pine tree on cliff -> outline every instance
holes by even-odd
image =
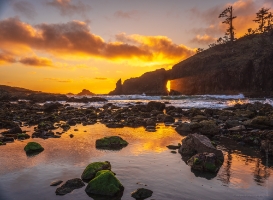
[[[270,10],[267,8],[261,8],[258,12],[257,14],[256,12],[256,19],[252,21],[259,23],[257,24],[259,24],[259,29],[258,27],[259,32],[264,33],[266,30],[267,29],[266,24],[267,20],[270,16],[269,14],[271,13],[267,12]]]
[[[233,8],[234,7],[230,6],[224,10],[219,16],[219,18],[226,18],[222,23],[228,24],[229,25],[229,29],[228,27],[226,34],[227,36],[228,34],[230,41],[234,41],[235,39],[234,35],[235,35],[234,31],[235,29],[233,25],[233,20],[238,17],[237,16],[233,16]]]

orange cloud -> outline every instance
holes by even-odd
[[[37,50],[52,54],[58,57],[70,57],[76,56],[77,58],[82,57],[92,57],[116,61],[131,60],[132,63],[139,62],[145,63],[149,61],[151,65],[160,64],[174,63],[190,56],[195,52],[183,45],[174,44],[169,38],[162,36],[148,36],[119,34],[116,36],[117,42],[105,42],[101,37],[91,33],[89,27],[85,22],[77,21],[72,21],[67,23],[53,24],[39,24],[35,26],[31,26],[30,24],[24,23],[17,18],[11,18],[0,21],[0,47],[6,48],[10,47],[15,48],[17,44],[33,50]],[[47,62],[42,62],[42,64],[51,64]]]
[[[4,52],[3,52],[1,53],[0,54],[0,65],[3,64],[9,63],[13,63],[17,61],[16,60],[13,56],[8,53]]]
[[[213,37],[212,37],[206,34],[204,35],[198,35],[190,41],[193,43],[199,44],[203,44],[207,45],[212,43],[216,41],[218,39]]]
[[[64,79],[54,78],[44,78],[44,80],[55,81],[55,82],[64,83],[70,83],[73,81],[71,79],[63,80]]]
[[[32,57],[24,57],[26,58],[22,58],[18,61],[21,63],[27,65],[39,67],[41,66],[45,66],[52,67],[53,65],[52,61],[46,58]]]

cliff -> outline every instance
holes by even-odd
[[[141,94],[145,93],[147,95],[167,95],[168,93],[166,86],[169,78],[167,71],[164,69],[160,69],[150,72],[148,72],[137,78],[132,78],[125,80],[122,86],[122,90],[123,94],[127,95],[130,94]]]
[[[168,80],[171,80],[171,94],[183,94],[187,95],[206,94],[235,94],[242,93],[247,96],[258,97],[273,96],[273,31],[270,33],[266,33],[246,36],[235,41],[226,44],[218,45],[195,55],[173,66],[171,70],[167,71],[163,69],[157,70],[152,72],[148,72],[137,78],[132,78],[124,81],[124,85],[119,85],[122,89],[119,94],[140,94],[144,93],[148,95],[167,95],[166,85]]]
[[[234,42],[217,46],[195,55],[188,59],[177,64],[172,68],[170,77],[171,81],[171,89],[187,95],[200,94],[233,94],[244,93],[245,95],[256,96],[268,96],[272,95],[273,89],[273,32],[263,34],[246,36]]]
[[[115,90],[112,91],[108,94],[111,95],[121,95],[123,92],[122,88],[122,84],[121,79],[119,79],[116,84],[116,86]]]

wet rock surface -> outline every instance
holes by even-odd
[[[55,193],[57,194],[55,195],[64,195],[69,193],[76,189],[82,188],[84,185],[85,187],[85,185],[81,179],[77,178],[74,178],[76,179],[72,179],[65,182],[62,186],[57,188]]]
[[[142,188],[140,188],[135,191],[131,193],[131,196],[136,199],[139,200],[147,199],[148,198],[152,196],[153,193],[154,192],[148,189]]]
[[[111,166],[110,162],[106,161],[104,162],[94,162],[88,165],[83,172],[81,176],[82,180],[86,181],[87,182],[91,180],[95,177],[97,172],[103,170],[111,170]]]

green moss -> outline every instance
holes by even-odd
[[[107,170],[103,170],[96,173],[96,177],[88,183],[88,184],[85,190],[88,193],[99,195],[112,196],[114,196],[123,190],[123,187],[119,180],[117,179],[111,171]]]
[[[27,153],[34,153],[43,151],[44,149],[39,143],[33,142],[29,142],[24,148],[24,149],[26,152]]]
[[[194,160],[194,164],[199,164],[200,162],[200,160],[199,159],[195,157]]]
[[[206,170],[211,172],[215,172],[217,168],[216,165],[215,165],[211,163],[205,163],[205,166],[204,166]]]
[[[0,141],[0,145],[3,145],[2,141],[1,143]]]
[[[104,162],[96,162],[92,163],[87,166],[82,174],[81,178],[86,181],[88,181],[94,178],[95,177],[97,172],[101,170],[111,170],[111,166],[110,162],[106,161]]]
[[[17,137],[19,139],[27,139],[31,137],[27,134],[23,133],[22,134],[18,134]]]
[[[117,136],[109,136],[111,137],[106,137],[96,140],[96,147],[99,148],[120,148],[124,147],[128,145],[128,142],[122,139],[121,137]]]

